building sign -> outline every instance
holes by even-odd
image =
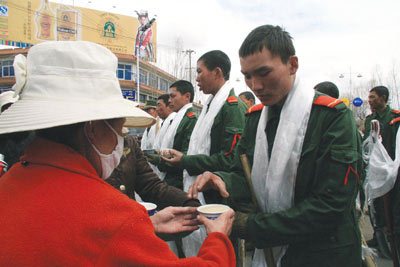
[[[127,99],[131,100],[135,100],[135,90],[126,89],[122,89],[122,93],[124,98]]]
[[[69,41],[82,40],[94,42],[106,46],[115,53],[134,54],[136,37],[139,26],[138,18],[84,8],[49,2],[48,0],[0,0],[0,44],[22,47],[28,47],[44,41],[57,40]],[[153,45],[153,53],[156,53],[156,23],[153,23],[151,41]],[[149,59],[154,61],[156,57]]]

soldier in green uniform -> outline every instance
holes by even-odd
[[[188,150],[186,154],[176,150],[170,150],[168,157],[163,159],[173,164],[176,164],[185,170],[183,184],[186,192],[197,176],[207,170],[228,170],[232,161],[233,152],[242,134],[247,106],[235,95],[233,86],[229,81],[231,65],[230,60],[224,52],[218,50],[214,50],[206,53],[199,58],[197,62],[197,76],[196,80],[201,91],[210,95],[203,107],[200,115],[191,136]],[[187,258],[196,255],[206,235],[203,228],[183,239],[183,247]],[[205,196],[201,195],[198,200],[203,204],[208,203],[215,203],[221,200],[218,194],[209,194]]]
[[[191,135],[194,127],[197,121],[197,116],[194,112],[192,103],[194,98],[194,90],[193,85],[189,82],[184,80],[180,80],[170,85],[170,91],[169,106],[173,111],[177,113],[163,138],[161,149],[170,148],[186,153],[189,145]],[[164,172],[164,180],[170,185],[183,189],[183,169],[160,160],[159,154],[154,156],[148,156],[151,157],[150,162],[156,165],[161,172]]]
[[[248,35],[239,51],[241,67],[247,84],[262,103],[253,107],[247,112],[245,129],[235,154],[234,161],[230,172],[205,173],[199,176],[188,192],[190,196],[197,197],[199,191],[216,190],[237,210],[253,200],[258,207],[256,211],[246,213],[237,211],[232,235],[252,241],[257,249],[253,261],[253,266],[267,266],[272,263],[282,267],[295,266],[336,266],[361,266],[361,242],[355,210],[355,201],[359,180],[357,172],[357,162],[361,154],[357,141],[356,127],[352,113],[340,100],[321,94],[303,85],[296,75],[298,68],[298,60],[289,34],[278,26],[265,25],[257,28]],[[246,155],[251,169],[250,182],[246,181],[240,155]],[[271,254],[264,253],[265,248],[272,250]]]
[[[398,265],[400,261],[400,178],[399,180],[400,173],[398,173],[396,181],[394,186],[392,190],[388,193],[387,197],[389,206],[387,210],[390,213],[386,215],[390,218],[390,229],[389,234],[391,231],[393,239],[392,247],[393,251],[392,256],[393,261]],[[400,117],[398,116],[390,121],[385,128],[385,140],[382,136],[382,143],[386,149],[390,157],[394,160],[395,158],[396,145],[400,145],[395,143],[397,143],[396,137],[400,124]]]
[[[217,94],[226,93],[220,104],[220,108],[216,108],[216,114],[213,120],[209,134],[210,143],[208,149],[208,153],[195,154],[187,155],[181,151],[171,150],[170,155],[171,159],[165,159],[173,164],[177,164],[188,172],[191,176],[200,174],[207,170],[224,170],[229,168],[233,150],[241,137],[245,121],[244,117],[247,109],[247,107],[235,94],[233,86],[229,83],[230,67],[230,61],[226,54],[218,50],[208,52],[199,58],[197,65],[197,81],[200,89],[206,94],[212,95],[204,106],[202,113],[207,114],[211,108],[212,104],[216,102]],[[197,132],[205,125],[200,123],[197,127]],[[192,134],[192,139],[197,136]],[[194,140],[189,142],[195,143]],[[207,117],[203,115],[203,118]]]
[[[389,90],[384,86],[376,86],[370,90],[368,100],[372,113],[366,117],[365,124],[365,131],[363,140],[367,139],[370,134],[372,120],[378,120],[380,127],[380,134],[382,138],[382,142],[388,153],[394,159],[394,154],[396,142],[395,143],[396,137],[393,133],[394,128],[388,124],[394,119],[400,116],[400,112],[396,110],[391,109],[387,102],[389,98]],[[373,225],[374,225],[374,234],[373,239],[367,241],[368,246],[373,247],[378,247],[380,250],[385,248],[379,248],[376,236],[376,232],[379,231],[384,235],[384,228],[386,224],[386,219],[383,196],[374,200],[374,209],[375,209]]]

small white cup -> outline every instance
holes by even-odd
[[[156,211],[157,205],[153,203],[147,202],[137,202],[140,204],[145,207],[149,216],[155,215],[154,214]]]
[[[204,205],[197,208],[197,210],[201,216],[203,216],[211,220],[215,220],[216,219],[223,213],[229,210],[230,208],[231,207],[221,204],[206,204],[208,205]]]

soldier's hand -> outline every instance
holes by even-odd
[[[161,151],[161,158],[165,161],[173,164],[177,164],[181,162],[183,155],[183,153],[174,149],[168,149]]]
[[[156,154],[145,154],[146,159],[147,157],[148,162],[154,165],[158,165],[160,162],[160,156]]]
[[[212,173],[207,171],[197,177],[195,181],[190,187],[188,191],[188,197],[191,198],[197,198],[198,196],[198,192],[201,192],[206,191],[212,189],[220,192],[220,195],[225,198],[229,197],[229,194],[226,189],[226,185],[224,181],[218,176]]]

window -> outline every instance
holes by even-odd
[[[140,102],[145,103],[146,101],[146,95],[142,94],[140,94]]]
[[[157,89],[158,87],[158,77],[153,73],[149,73],[149,86],[150,86]]]
[[[145,84],[148,85],[148,81],[147,78],[148,72],[142,69],[140,69],[140,82],[141,84]]]
[[[117,75],[118,79],[127,80],[132,80],[132,67],[131,65],[123,64],[118,64]]]
[[[0,77],[6,77],[15,76],[14,72],[13,61],[14,60],[5,60],[0,63],[1,70]]]
[[[160,78],[160,90],[167,92],[168,92],[169,87],[168,82],[167,80]]]

